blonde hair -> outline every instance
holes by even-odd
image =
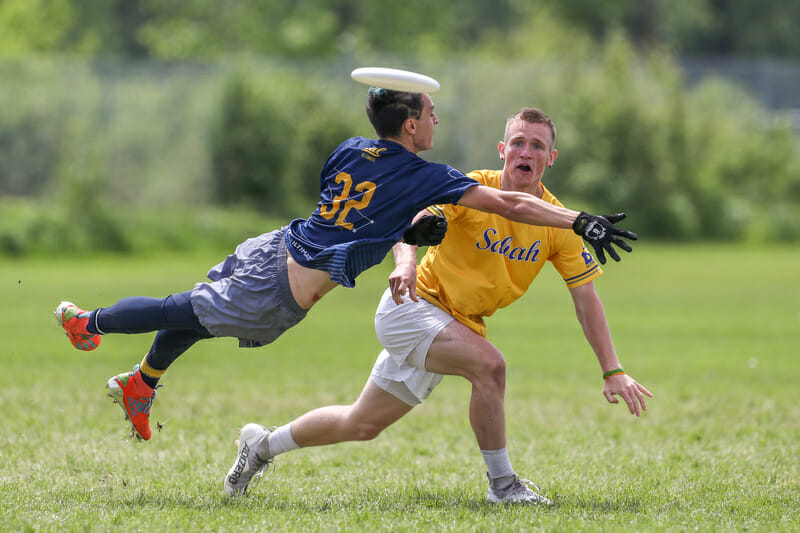
[[[509,129],[512,122],[519,120],[531,123],[539,123],[548,125],[551,131],[552,143],[551,141],[550,151],[555,150],[556,136],[556,128],[553,122],[544,112],[537,108],[531,108],[525,107],[507,119],[504,135],[504,142],[507,142],[508,138]]]

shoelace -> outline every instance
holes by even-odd
[[[151,407],[153,402],[156,397],[158,389],[160,389],[163,385],[159,383],[153,390],[151,397],[146,401],[145,406],[145,412],[149,413]],[[136,373],[139,369],[141,365],[137,364],[133,368],[132,373]]]
[[[253,475],[249,484],[248,483],[248,488],[255,486],[260,481],[263,476],[265,472],[270,466],[274,469],[275,467],[273,458],[269,458],[260,465],[256,474]]]
[[[164,385],[158,384],[157,384],[155,388],[154,387],[153,392],[151,396],[147,401],[145,405],[145,412],[149,413],[149,412],[156,397],[158,389],[162,387]]]
[[[534,482],[528,479],[518,478],[518,483],[513,483],[511,490],[514,494],[525,494],[531,489],[527,485],[534,487],[536,489],[534,492],[537,502],[540,502],[550,504],[550,500],[540,494],[542,490],[540,486]]]
[[[520,485],[524,487],[524,485],[528,485],[533,486],[536,490],[537,491],[542,491],[541,487],[536,484],[536,483],[532,481],[527,479],[519,478]]]

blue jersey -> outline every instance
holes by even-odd
[[[456,204],[467,189],[479,183],[448,165],[427,162],[396,142],[355,137],[345,141],[330,155],[321,173],[321,197],[316,210],[308,219],[296,219],[290,223],[286,236],[287,249],[300,265],[328,272],[333,281],[347,287],[354,287],[356,277],[365,270],[381,262],[394,244],[401,240],[413,217],[421,210],[433,204]]]

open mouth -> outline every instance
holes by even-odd
[[[529,172],[532,170],[530,166],[527,164],[522,164],[517,167],[517,168],[522,171],[525,172]]]

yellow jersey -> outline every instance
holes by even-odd
[[[434,206],[430,210],[447,217],[448,223],[447,234],[439,246],[430,247],[417,268],[417,293],[427,301],[446,311],[475,332],[485,337],[487,329],[482,317],[492,315],[497,309],[507,306],[522,296],[548,260],[555,266],[569,289],[585,284],[602,274],[601,268],[583,244],[582,238],[569,229],[529,225],[511,221],[500,216],[452,204]],[[480,183],[499,189],[502,171],[498,170],[477,170],[467,175]],[[542,184],[544,201],[563,206]]]

